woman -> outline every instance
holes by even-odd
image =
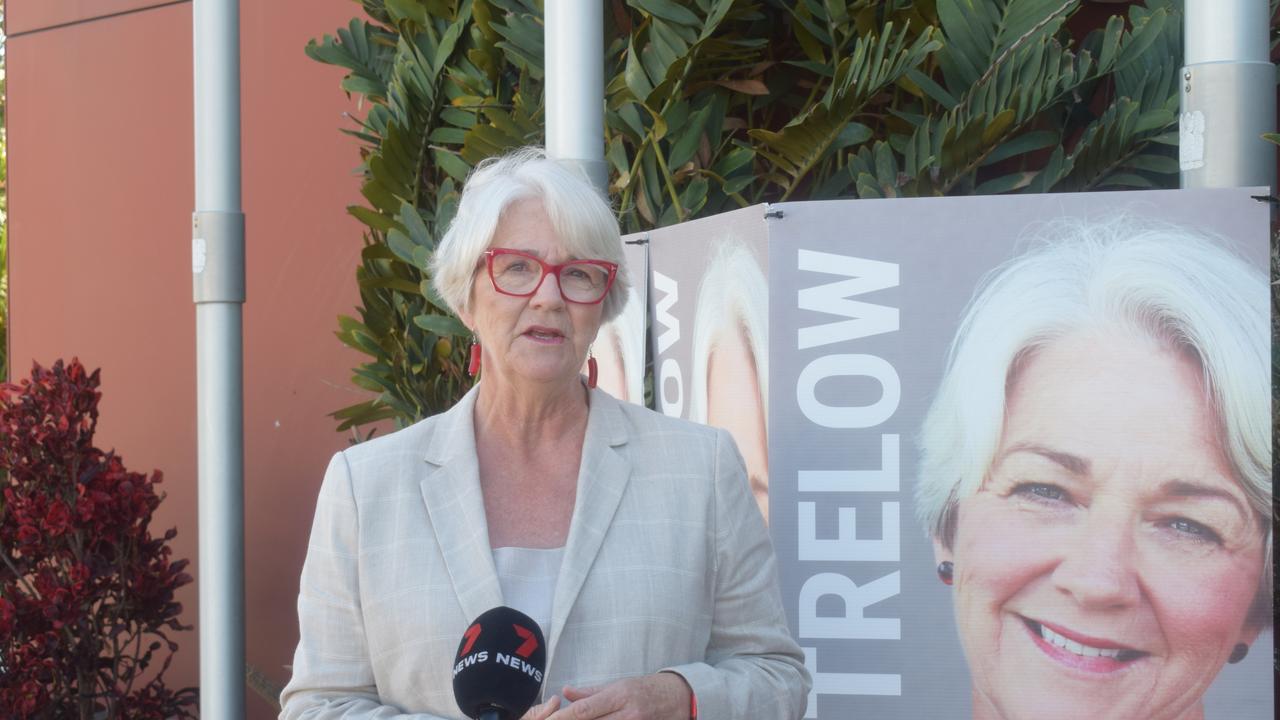
[[[700,283],[694,318],[689,419],[728,430],[744,456],[752,491],[765,522],[769,522],[768,419],[768,293],[767,281],[750,247],[736,238],[728,237],[715,244],[706,263],[707,270]]]
[[[1067,236],[1016,259],[995,273],[965,312],[937,398],[925,422],[918,509],[932,535],[940,579],[953,587],[956,619],[972,678],[973,718],[1202,718],[1202,694],[1226,663],[1239,661],[1271,619],[1271,430],[1268,286],[1261,274],[1213,244],[1179,229],[1114,224],[1072,226]]]
[[[727,433],[662,416],[590,388],[578,372],[602,322],[618,315],[627,292],[618,227],[606,203],[583,179],[531,149],[479,166],[467,183],[455,218],[432,262],[436,290],[474,333],[481,381],[453,409],[386,437],[356,446],[335,456],[324,478],[299,596],[300,637],[291,681],[282,695],[282,718],[377,717],[461,718],[450,688],[454,651],[472,619],[494,606],[510,604],[539,621],[548,651],[543,700],[525,716],[533,720],[601,717],[690,718],[696,706],[704,718],[798,718],[803,712],[809,683],[801,652],[788,633],[779,593],[773,551],[747,488],[743,463]],[[560,694],[574,705],[561,710]]]

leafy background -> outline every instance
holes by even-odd
[[[605,13],[606,153],[612,195],[624,232],[644,230],[766,201],[1177,187],[1178,78],[1181,60],[1181,3],[1159,0],[1082,8],[1080,0],[688,0],[608,0]],[[363,15],[305,48],[312,59],[347,69],[341,87],[368,110],[343,131],[358,139],[365,204],[348,208],[364,224],[358,316],[339,318],[338,338],[368,356],[352,380],[373,396],[334,413],[340,428],[368,432],[379,420],[404,425],[450,406],[470,385],[463,368],[467,332],[429,287],[426,261],[456,209],[459,188],[476,162],[512,147],[544,142],[542,3],[531,0],[362,0]]]

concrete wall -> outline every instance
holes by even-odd
[[[132,0],[7,0],[11,365],[15,378],[27,374],[31,363],[78,356],[89,368],[102,367],[103,382],[98,445],[118,450],[132,470],[163,470],[167,496],[152,527],[178,527],[174,555],[197,561],[194,328],[190,265],[190,216],[193,206],[191,3]],[[359,201],[356,142],[338,131],[354,106],[337,87],[342,71],[310,61],[302,52],[306,41],[345,24],[361,10],[355,3],[332,0],[274,0],[242,3],[243,204],[247,222],[248,301],[245,310],[247,659],[275,683],[285,683],[297,634],[295,598],[316,492],[329,455],[347,444],[326,414],[359,398],[348,372],[361,359],[333,337],[337,313],[351,314],[358,299],[353,278],[361,243],[358,225],[343,208]],[[181,646],[168,680],[173,686],[198,685],[198,643],[195,631],[176,637]],[[181,592],[186,622],[199,623],[195,585]],[[266,704],[249,692],[248,718],[273,717]]]

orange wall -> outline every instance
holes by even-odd
[[[98,445],[117,449],[134,471],[163,470],[167,496],[152,526],[178,528],[174,554],[197,561],[194,338],[190,266],[190,215],[193,209],[191,3],[114,0],[8,0],[7,46],[10,240],[11,366],[20,378],[33,362],[78,355],[88,367],[102,367],[103,383]],[[275,0],[242,3],[243,204],[247,223],[248,300],[245,306],[245,439],[247,660],[276,683],[285,683],[297,634],[294,599],[317,489],[329,454],[347,444],[326,414],[355,400],[348,372],[360,359],[333,338],[337,313],[351,314],[358,298],[353,275],[361,244],[358,226],[343,209],[359,200],[356,141],[338,132],[353,105],[337,87],[342,71],[313,62],[301,52],[307,40],[346,24],[360,6],[334,0]],[[198,633],[183,633],[169,681],[173,686],[198,685]],[[198,622],[195,585],[181,593],[186,622]],[[272,718],[266,704],[248,692],[248,718]]]

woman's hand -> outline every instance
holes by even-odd
[[[546,720],[551,716],[554,711],[560,707],[560,697],[553,695],[543,703],[532,707],[522,716],[521,720]]]
[[[692,692],[685,680],[675,673],[661,672],[656,674],[624,679],[598,687],[584,688],[564,687],[563,694],[573,704],[550,715],[549,720],[590,720],[596,718],[608,718],[612,720],[688,720],[689,716]]]

